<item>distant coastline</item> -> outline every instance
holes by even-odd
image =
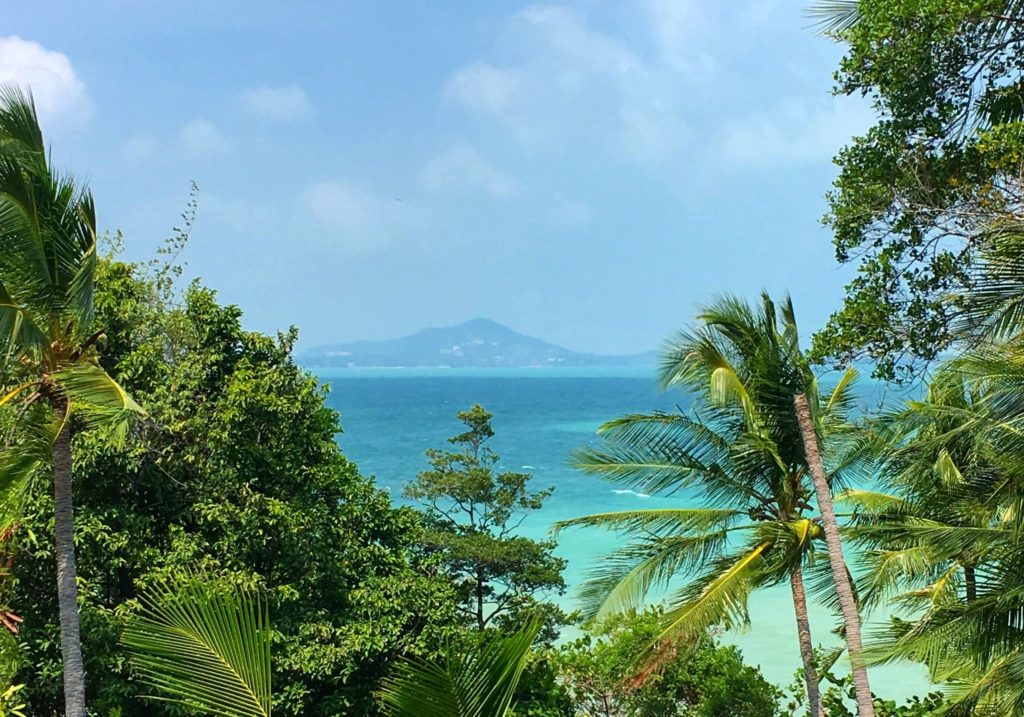
[[[654,367],[658,361],[654,351],[618,356],[576,352],[538,338],[524,335],[489,319],[478,318],[453,326],[424,329],[408,336],[382,341],[363,341],[317,346],[301,352],[298,357],[302,364],[310,367],[352,369],[410,369],[417,368],[440,369],[485,368],[498,369],[550,369],[600,367]]]
[[[654,365],[638,365],[520,366],[516,367],[474,366],[363,366],[356,367],[338,366],[326,366],[302,363],[303,368],[326,380],[334,379],[393,378],[397,379],[432,378],[467,378],[472,379],[529,378],[541,380],[550,378],[609,379],[646,379],[654,382],[656,370]]]

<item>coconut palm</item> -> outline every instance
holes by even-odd
[[[585,605],[592,616],[637,606],[655,588],[667,588],[677,580],[685,583],[671,597],[662,638],[669,643],[693,641],[713,626],[733,626],[747,622],[747,598],[755,589],[788,581],[792,593],[811,715],[821,714],[804,585],[804,572],[821,548],[822,529],[812,516],[807,461],[792,397],[804,391],[814,396],[815,417],[826,439],[836,446],[833,475],[856,474],[862,467],[857,434],[847,423],[855,372],[846,373],[831,392],[818,396],[817,382],[801,358],[792,303],[787,299],[779,309],[766,294],[758,310],[735,298],[723,298],[700,312],[696,329],[683,332],[668,345],[660,373],[661,386],[685,388],[694,397],[693,411],[626,416],[601,427],[602,445],[577,452],[573,462],[584,470],[645,494],[684,495],[698,505],[592,515],[558,524],[558,530],[573,526],[600,526],[638,537],[604,561],[584,590]]]
[[[8,389],[0,403],[21,402],[16,429],[0,455],[0,485],[10,520],[19,496],[27,489],[41,464],[52,464],[57,574],[66,715],[85,717],[85,685],[78,618],[72,494],[72,431],[94,427],[112,431],[115,438],[124,436],[128,414],[141,410],[97,363],[96,343],[102,336],[93,322],[93,287],[97,258],[95,210],[90,193],[50,166],[32,99],[13,87],[0,88],[0,352],[5,368],[1,377]]]
[[[986,428],[986,387],[969,378],[956,363],[945,366],[935,374],[922,401],[909,401],[903,409],[880,418],[876,423],[881,438],[880,450],[887,457],[880,465],[880,478],[890,487],[890,492],[850,491],[839,499],[856,510],[852,534],[861,546],[863,604],[870,606],[881,605],[905,590],[935,601],[951,598],[971,601],[977,598],[979,564],[985,560],[988,543],[965,544],[953,555],[940,552],[942,545],[918,539],[918,530],[925,525],[955,529],[1013,528],[1006,510],[1012,479],[993,444],[994,433]]]
[[[894,487],[893,495],[852,495],[851,500],[859,509],[854,532],[869,550],[866,581],[871,602],[890,596],[914,616],[913,620],[895,619],[875,636],[867,654],[875,661],[908,659],[924,663],[935,681],[946,683],[955,702],[951,714],[1024,716],[1024,541],[1020,541],[1024,500],[1024,441],[1024,349],[1018,345],[993,345],[964,356],[941,370],[924,401],[911,403],[906,410],[889,419],[895,440],[886,449],[893,454],[885,469]]]
[[[845,559],[829,481],[820,452],[819,433],[820,424],[815,418],[806,394],[798,393],[793,398],[807,466],[816,498],[837,600],[843,618],[844,635],[851,664],[855,693],[860,717],[874,717],[874,703],[869,684],[862,640],[860,615],[852,582]]]

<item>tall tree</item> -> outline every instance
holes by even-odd
[[[520,536],[516,532],[530,512],[540,509],[552,490],[529,491],[530,474],[498,470],[499,458],[486,444],[493,437],[492,414],[477,404],[457,414],[467,430],[447,440],[456,450],[449,451],[431,449],[426,453],[432,469],[423,472],[405,488],[405,495],[425,506],[430,528],[426,541],[439,554],[458,585],[464,613],[481,632],[496,620],[536,605],[536,598],[547,593],[560,593],[566,588],[561,573],[565,562],[553,555],[555,544],[551,541],[536,541]]]
[[[788,581],[792,592],[811,714],[821,714],[802,572],[822,539],[821,525],[811,516],[809,470],[792,396],[818,388],[800,353],[793,309],[789,299],[779,308],[766,295],[757,309],[736,298],[723,298],[698,314],[696,327],[673,340],[666,351],[660,375],[663,387],[681,387],[694,397],[693,414],[659,414],[627,416],[601,428],[604,445],[577,453],[576,466],[645,493],[671,495],[693,490],[702,506],[631,511],[590,516],[559,524],[603,526],[642,536],[603,564],[586,591],[590,612],[598,615],[638,605],[651,588],[685,575],[691,578],[673,598],[662,637],[701,639],[710,626],[741,624],[747,620],[746,603],[753,589]],[[853,372],[816,403],[818,420],[835,446],[833,473],[855,475],[861,467],[846,414],[853,404]]]
[[[97,259],[96,219],[92,196],[69,177],[51,168],[32,99],[13,87],[0,88],[0,340],[9,368],[3,379],[9,390],[0,403],[22,399],[23,407],[14,442],[6,447],[0,465],[0,482],[7,490],[7,508],[14,506],[41,462],[52,465],[53,513],[65,709],[68,717],[86,716],[85,679],[79,623],[72,474],[72,435],[79,428],[102,427],[123,438],[128,414],[142,410],[98,364],[96,342],[102,335],[94,321],[93,291]]]
[[[962,306],[958,297],[972,288],[972,268],[980,252],[1009,230],[1018,234],[1024,212],[1024,5],[1016,0],[836,0],[819,3],[825,30],[847,48],[836,75],[836,93],[867,97],[878,114],[877,123],[836,155],[840,172],[830,195],[826,223],[833,229],[837,260],[858,264],[858,274],[847,287],[845,303],[814,340],[814,356],[846,364],[852,358],[874,359],[880,377],[911,378],[923,362],[934,360],[958,337],[957,322]]]

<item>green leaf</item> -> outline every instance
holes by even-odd
[[[142,597],[142,611],[133,618],[123,633],[122,642],[130,651],[131,664],[140,681],[161,693],[156,698],[180,703],[194,709],[223,717],[268,717],[271,713],[271,673],[270,652],[271,632],[266,604],[257,595],[199,575],[190,575],[175,581],[159,583]]]
[[[100,367],[90,363],[80,363],[50,375],[68,398],[71,413],[83,420],[88,428],[96,428],[108,431],[116,443],[124,440],[130,415],[145,415],[145,411],[135,402],[121,386]]]
[[[540,622],[532,621],[508,637],[493,637],[476,648],[460,655],[450,650],[443,664],[408,659],[401,664],[393,675],[385,680],[379,694],[383,712],[390,717],[504,717],[507,713],[532,644],[539,630]]]

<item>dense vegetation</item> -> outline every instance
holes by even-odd
[[[815,339],[816,354],[844,363],[855,358],[871,359],[881,377],[906,379],[964,337],[958,324],[966,295],[975,287],[976,269],[983,252],[1008,234],[1019,233],[1023,207],[1021,190],[1024,165],[1024,7],[1014,0],[834,0],[818,4],[824,29],[847,47],[836,77],[836,93],[867,97],[877,111],[878,122],[837,154],[840,173],[830,194],[826,224],[832,229],[837,259],[858,264],[858,275],[847,288],[845,303]]]
[[[419,520],[410,509],[393,509],[389,498],[343,458],[336,445],[337,415],[323,404],[323,388],[290,359],[294,331],[274,338],[243,331],[239,309],[218,305],[213,292],[195,283],[179,297],[162,293],[145,268],[110,260],[100,263],[96,313],[107,334],[103,363],[148,410],[123,447],[98,436],[76,436],[76,540],[78,548],[84,644],[91,702],[100,713],[152,714],[161,708],[127,699],[136,692],[117,641],[130,600],[156,579],[184,568],[211,568],[267,592],[275,618],[280,714],[330,715],[367,709],[373,688],[396,652],[424,653],[437,648],[455,622],[451,588],[419,554]],[[34,494],[20,522],[13,602],[25,611],[21,636],[24,681],[35,714],[59,713],[61,665],[54,648],[56,606],[52,589],[53,555],[47,519],[53,506],[49,494]]]
[[[615,530],[622,541],[583,588],[582,615],[566,614],[557,600],[567,591],[555,540],[528,540],[516,530],[551,494],[524,473],[504,470],[489,446],[493,416],[478,404],[457,414],[466,429],[426,455],[424,471],[408,478],[404,496],[419,507],[398,506],[340,452],[339,416],[325,405],[325,388],[292,360],[295,329],[270,337],[243,329],[241,311],[198,282],[182,287],[176,258],[185,246],[191,218],[151,263],[128,263],[114,250],[102,257],[91,194],[52,166],[30,98],[10,88],[0,94],[0,696],[2,715],[422,715],[426,717],[784,717],[1024,716],[1024,223],[1020,199],[1024,175],[1024,4],[1011,0],[834,0],[817,8],[825,31],[846,46],[836,90],[872,99],[879,123],[842,150],[828,217],[839,260],[861,262],[844,304],[805,353],[790,300],[721,298],[709,304],[667,345],[658,378],[663,388],[687,393],[690,409],[613,418],[573,459],[578,469],[638,491],[677,497],[674,507],[583,516],[554,527]],[[789,586],[798,640],[778,648],[803,658],[791,686],[773,686],[719,635],[749,622],[748,602],[777,584]],[[866,357],[883,378],[922,381],[918,397],[867,415],[856,412],[855,373],[847,364]],[[921,663],[941,691],[898,705],[872,695],[870,677],[878,665],[897,660]],[[844,648],[827,649],[807,607],[816,601],[834,609]],[[876,616],[884,627],[861,636],[862,618]],[[836,363],[840,373],[818,372],[813,361]]]

